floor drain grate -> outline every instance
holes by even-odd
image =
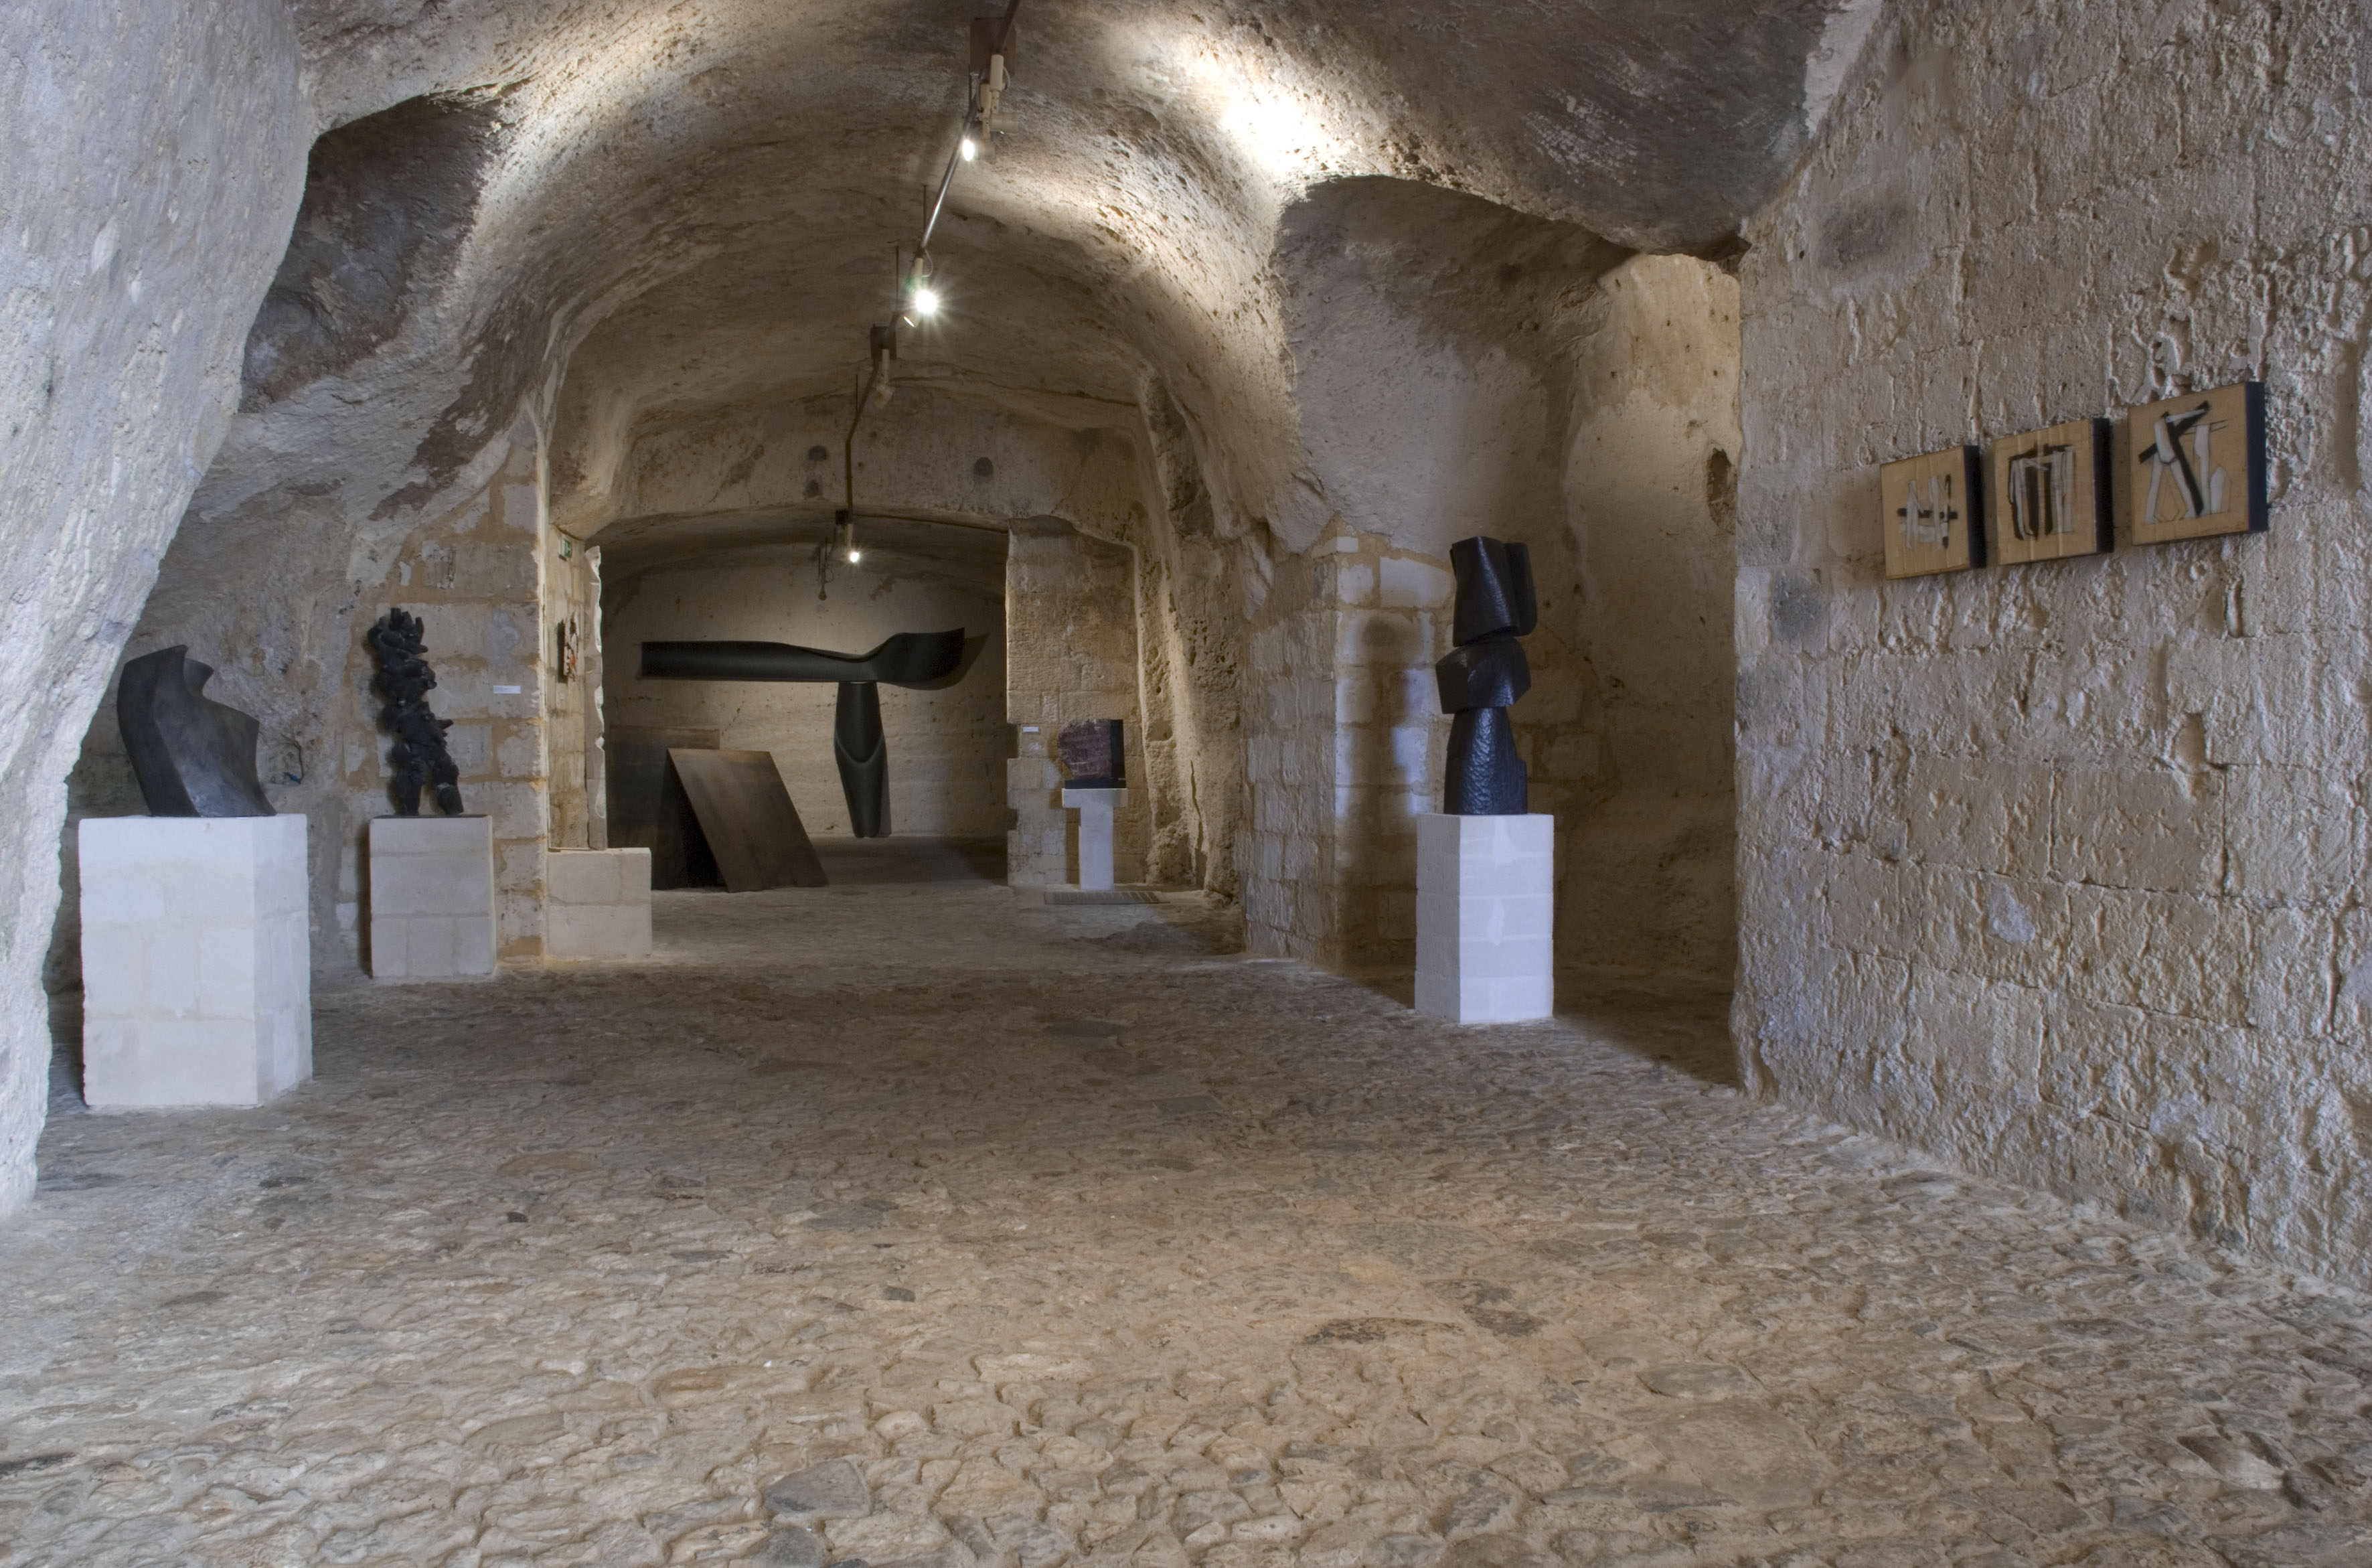
[[[1111,905],[1158,904],[1158,895],[1149,890],[1128,888],[1115,888],[1105,889],[1054,889],[1047,891],[1046,901],[1049,905]]]

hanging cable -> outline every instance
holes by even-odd
[[[959,166],[974,159],[980,145],[987,141],[1008,83],[1007,61],[1021,0],[1009,0],[1002,17],[973,19],[965,107],[958,135],[932,201],[910,266],[899,253],[892,266],[899,297],[890,323],[869,328],[870,371],[857,393],[843,445],[843,505],[839,515],[847,532],[847,557],[852,563],[858,557],[855,543],[854,443],[868,409],[878,402],[887,404],[891,389],[891,364],[897,357],[899,327],[935,316],[942,298],[931,281],[929,247],[945,209]]]

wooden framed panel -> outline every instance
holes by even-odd
[[[1976,446],[1959,446],[1886,464],[1880,471],[1886,576],[1901,578],[1965,570],[1983,563],[1985,538],[1980,504],[1982,453]]]
[[[2134,407],[2128,413],[2132,462],[2126,509],[2134,542],[2153,543],[2267,530],[2265,408],[2262,383],[2250,381]]]
[[[2113,516],[2109,478],[2111,420],[2099,418],[2070,422],[1996,440],[1990,448],[1988,513],[1991,526],[1991,558],[2003,564],[2104,553],[2112,549]]]

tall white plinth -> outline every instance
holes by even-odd
[[[86,1102],[95,1110],[262,1104],[312,1076],[306,817],[293,814],[262,818],[88,818],[78,825]]]
[[[494,877],[491,819],[484,816],[436,817],[378,817],[369,827],[369,960],[372,976],[382,981],[446,981],[490,976],[495,968]]]
[[[1083,890],[1109,889],[1113,887],[1113,824],[1115,808],[1126,804],[1127,793],[1124,788],[1076,788],[1065,786],[1060,795],[1064,807],[1078,809],[1079,878],[1077,886]]]
[[[1462,816],[1431,813],[1418,816],[1417,968],[1414,994],[1417,1010],[1466,1024],[1520,1022],[1552,1016],[1553,817],[1547,815]]]
[[[648,957],[652,948],[651,851],[645,847],[608,850],[551,852],[545,857],[547,899],[546,954],[564,959],[624,959]]]

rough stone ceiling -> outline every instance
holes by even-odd
[[[198,504],[217,513],[273,488],[339,486],[357,520],[436,497],[521,404],[560,409],[561,482],[593,483],[645,415],[836,391],[863,360],[864,325],[887,314],[890,246],[913,238],[961,108],[966,25],[990,0],[301,0],[312,100],[325,128],[297,243],[251,345],[248,410]],[[989,159],[965,169],[935,251],[949,300],[948,325],[911,345],[918,360],[990,401],[1046,393],[1126,404],[1148,372],[1163,378],[1254,510],[1308,486],[1294,405],[1276,244],[1283,217],[1314,185],[1378,175],[1452,188],[1634,248],[1717,251],[1787,173],[1878,0],[1534,0],[1404,6],[1315,0],[1254,6],[1027,0],[1007,134]]]
[[[703,563],[716,556],[750,556],[788,550],[804,571],[808,554],[828,545],[833,537],[830,522],[805,509],[782,508],[684,516],[657,515],[619,523],[603,533],[605,579],[620,581],[645,571]],[[1004,533],[962,520],[869,515],[866,520],[863,547],[876,575],[1003,588],[1006,552]]]

